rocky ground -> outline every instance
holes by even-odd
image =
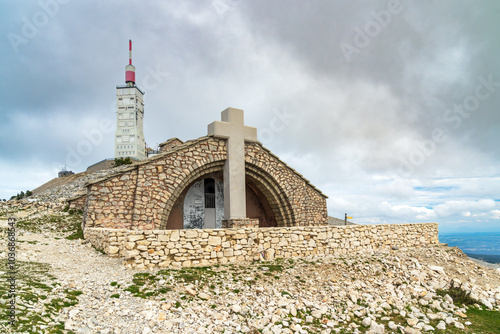
[[[61,212],[59,202],[49,206],[24,202],[0,208],[0,231],[4,230],[0,251],[1,301],[0,331],[8,333],[419,333],[423,332],[446,333],[484,333],[474,310],[489,310],[498,319],[500,307],[500,269],[488,268],[470,260],[458,249],[441,245],[416,249],[389,249],[380,252],[343,255],[321,258],[293,259],[177,270],[171,269],[148,272],[125,269],[120,260],[105,256],[77,236],[80,214]],[[16,330],[5,324],[5,308],[9,300],[5,299],[6,255],[5,229],[7,216],[16,216],[18,220],[17,260],[20,267],[18,274],[18,322]]]
[[[95,181],[95,180],[109,176],[131,166],[129,165],[123,165],[116,167],[97,171],[83,176],[71,182],[58,186],[48,189],[39,194],[32,196],[32,200],[45,203],[57,203],[64,202],[65,200],[77,195],[86,193],[86,189],[85,185],[89,182]]]

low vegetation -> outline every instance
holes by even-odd
[[[17,261],[16,276],[16,311],[17,319],[13,327],[8,325],[14,332],[19,333],[23,332],[30,333],[63,333],[64,323],[55,319],[62,309],[76,305],[78,302],[78,296],[83,292],[76,290],[62,289],[54,276],[49,273],[50,265],[41,263]],[[9,322],[8,314],[9,298],[7,281],[10,277],[7,267],[7,261],[3,258],[0,262],[0,324],[4,325]],[[40,305],[42,303],[43,307],[34,308],[36,304]],[[64,331],[64,333],[73,333],[69,331]]]
[[[132,164],[133,162],[130,157],[127,157],[123,158],[115,158],[113,167],[119,167],[117,166]]]
[[[33,233],[52,232],[57,234],[70,240],[79,239],[83,239],[83,231],[81,226],[83,215],[81,211],[68,210],[68,216],[64,213],[57,213],[35,217],[28,217],[16,220],[16,225],[20,232],[26,231]]]
[[[33,195],[33,193],[29,190],[25,191],[27,192],[22,191],[16,195],[11,196],[10,200],[20,200],[24,198],[27,198]]]

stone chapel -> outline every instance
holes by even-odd
[[[87,184],[84,211],[84,228],[91,227],[155,230],[160,229],[206,229],[240,227],[327,226],[326,196],[299,173],[290,167],[257,141],[257,129],[243,125],[244,112],[238,109],[228,108],[222,112],[222,120],[209,124],[206,136],[184,142],[175,137],[161,144],[159,154],[133,164],[108,177]]]

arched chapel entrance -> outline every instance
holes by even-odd
[[[215,172],[203,176],[193,182],[180,194],[172,208],[166,224],[166,229],[208,229],[221,228],[224,217],[224,185],[222,179],[222,172]],[[246,185],[246,209],[248,218],[259,219],[259,227],[270,227],[277,226],[277,222],[273,210],[266,197],[251,180],[247,180]]]

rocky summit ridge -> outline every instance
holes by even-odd
[[[62,202],[79,195],[86,194],[86,184],[93,181],[110,176],[113,174],[118,173],[122,170],[131,166],[129,165],[123,165],[113,168],[100,170],[93,172],[85,172],[59,177],[49,181],[37,188],[33,190],[34,196],[30,197],[31,200],[45,203],[49,202]]]

